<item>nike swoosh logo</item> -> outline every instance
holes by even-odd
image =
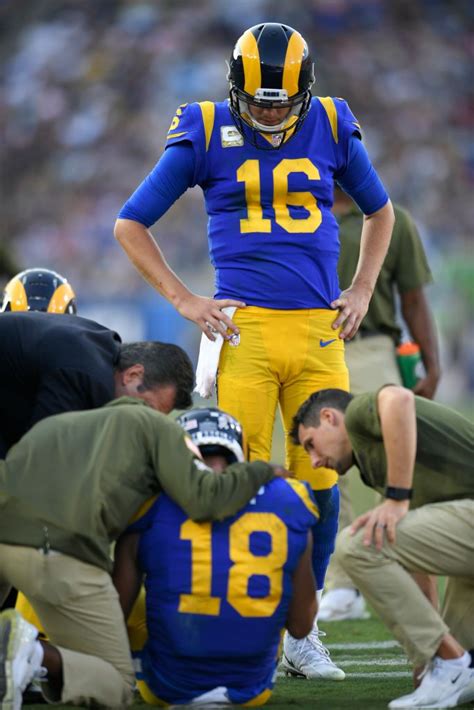
[[[455,684],[459,678],[462,674],[462,670],[455,678],[450,681],[452,682],[450,683]]]
[[[337,340],[335,337],[334,339],[332,339],[325,341],[321,339],[320,340],[320,347],[324,348]]]

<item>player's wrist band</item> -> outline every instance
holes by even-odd
[[[412,499],[413,489],[411,488],[407,488],[387,486],[385,490],[385,498],[395,500],[399,501],[408,500]]]

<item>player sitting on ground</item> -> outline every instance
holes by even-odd
[[[138,684],[143,700],[153,704],[212,702],[261,705],[267,701],[273,688],[281,631],[285,626],[295,638],[302,638],[311,630],[316,610],[315,585],[311,566],[312,528],[319,514],[307,484],[294,480],[282,479],[268,483],[238,514],[220,523],[195,523],[165,495],[160,496],[144,516],[131,526],[117,543],[114,576],[124,612],[128,617],[145,574],[147,640],[142,650],[135,654],[139,660]],[[220,475],[231,462],[244,460],[242,430],[237,420],[217,408],[191,410],[178,419],[208,463]]]

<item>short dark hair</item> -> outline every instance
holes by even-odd
[[[322,409],[328,407],[334,408],[344,413],[348,405],[353,398],[353,395],[343,390],[342,389],[324,389],[313,393],[302,404],[293,418],[292,427],[290,431],[290,436],[294,444],[300,444],[298,433],[299,425],[319,427],[320,423],[320,414]]]
[[[175,409],[185,409],[192,405],[192,393],[194,386],[194,370],[190,358],[182,348],[174,344],[155,341],[145,342],[126,343],[121,345],[118,361],[116,366],[119,371],[123,371],[136,364],[143,365],[144,369],[143,386],[144,390],[153,389],[161,385],[172,385],[176,386]]]

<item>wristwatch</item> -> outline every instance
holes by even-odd
[[[385,490],[385,498],[400,501],[409,500],[412,498],[413,490],[412,488],[405,488],[399,487],[387,486]]]

